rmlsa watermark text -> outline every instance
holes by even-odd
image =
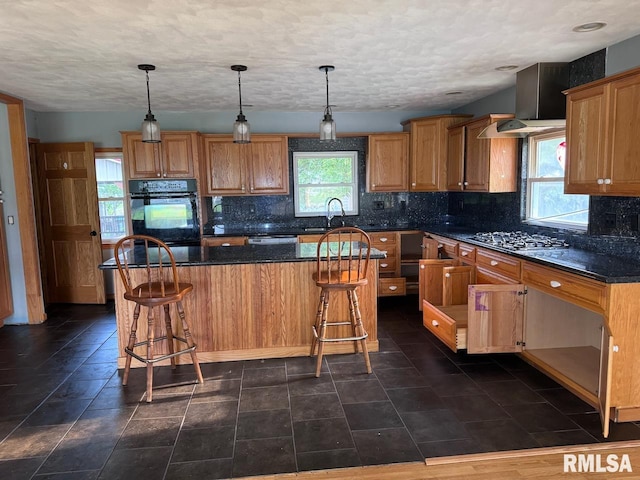
[[[587,454],[564,454],[564,472],[588,472],[592,473],[617,472],[633,472],[631,462],[628,454],[619,455],[613,454],[602,455],[598,454],[589,453]]]

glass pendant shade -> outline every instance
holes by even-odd
[[[236,120],[233,125],[233,142],[243,144],[250,143],[250,125],[243,114],[239,114]]]
[[[320,141],[327,141],[336,140],[336,124],[332,117],[331,113],[325,113],[324,117],[320,123]]]
[[[144,121],[143,120],[141,128],[142,134],[142,142],[149,143],[159,143],[161,140],[161,135],[160,126],[152,114],[147,114]]]

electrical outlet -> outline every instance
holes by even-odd
[[[375,201],[373,204],[373,209],[376,210],[383,210],[385,209],[384,202],[382,201]]]
[[[617,224],[617,215],[614,213],[605,213],[604,218],[604,226],[611,229],[615,228]]]

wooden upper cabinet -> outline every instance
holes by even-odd
[[[448,129],[447,146],[447,180],[446,186],[449,191],[463,190],[464,174],[465,131],[465,126],[456,126]]]
[[[637,165],[640,154],[640,144],[637,140],[637,135],[640,130],[640,67],[632,70],[584,85],[567,91],[567,150],[565,180],[565,193],[574,193],[640,196],[640,170]]]
[[[517,138],[497,138],[481,139],[477,138],[482,131],[493,122],[514,117],[510,114],[491,114],[466,122],[462,125],[450,128],[448,142],[449,147],[447,164],[450,172],[447,178],[448,188],[452,190],[472,191],[496,193],[501,192],[515,192],[517,184]]]
[[[403,122],[404,131],[410,132],[411,136],[409,163],[409,191],[446,191],[447,175],[447,127],[459,122],[469,119],[470,115],[444,115],[440,116],[424,117]]]
[[[391,133],[387,134],[377,134],[369,135],[366,167],[367,185],[367,192],[391,192],[408,191],[408,167],[409,135],[405,133]]]
[[[198,168],[197,132],[161,132],[161,143],[143,143],[141,132],[121,132],[124,157],[124,161],[127,166],[126,170],[129,179],[144,178],[194,178]]]
[[[260,195],[281,194],[285,195],[289,193],[289,169],[287,136],[275,135],[253,135],[250,144],[235,144],[231,135],[215,135],[202,135],[203,163],[202,161],[201,183],[204,195]]]

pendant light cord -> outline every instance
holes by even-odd
[[[327,114],[331,114],[331,109],[329,103],[329,91],[328,68],[325,68],[326,86],[326,104],[325,115]]]
[[[148,114],[149,116],[153,114],[151,112],[150,101],[150,97],[149,78],[149,74],[147,69],[146,72],[146,83],[147,89],[148,109]]]
[[[239,70],[238,72],[238,77],[239,95],[239,114],[241,115],[243,114],[242,109],[241,87],[241,74]]]

